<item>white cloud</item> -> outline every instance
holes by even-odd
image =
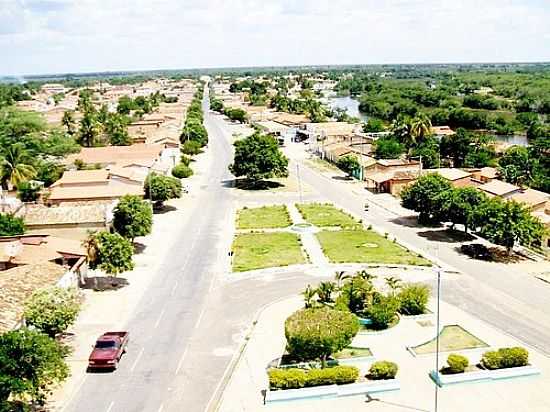
[[[473,61],[550,60],[550,24],[550,11],[543,0],[380,0],[143,0],[0,0],[0,48],[3,58],[0,62],[0,74],[159,68],[206,67],[263,65]]]

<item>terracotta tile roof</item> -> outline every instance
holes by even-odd
[[[442,136],[451,135],[455,134],[455,132],[448,126],[434,126],[431,128],[431,132],[436,135]]]
[[[70,185],[85,183],[108,183],[109,172],[104,169],[99,169],[97,170],[77,170],[65,171],[60,179],[54,183],[51,187]]]
[[[121,197],[129,194],[142,196],[144,192],[141,186],[133,184],[125,184],[121,182],[120,183],[107,185],[82,187],[54,187],[51,191],[48,199],[55,202],[87,200],[96,200],[120,198]]]
[[[447,180],[453,181],[469,177],[471,173],[455,168],[441,168],[437,169],[425,169],[423,172],[427,174],[430,173],[436,173],[440,175]]]
[[[144,161],[152,162],[159,157],[163,149],[163,145],[156,145],[136,144],[129,146],[113,146],[86,148],[82,148],[80,152],[67,157],[67,162],[74,162],[77,158],[88,164],[111,164],[123,162]]]
[[[86,252],[82,244],[78,241],[46,235],[22,235],[24,236],[4,237],[0,237],[0,262],[7,262],[19,265],[40,263],[59,259],[65,256],[85,256]],[[11,246],[15,248],[15,256],[8,256],[8,249]]]
[[[490,179],[494,179],[498,177],[498,169],[491,167],[484,167],[480,169],[480,176],[482,176]]]
[[[516,186],[506,182],[499,180],[494,180],[484,184],[478,187],[478,189],[483,191],[490,195],[495,196],[504,196],[520,190],[520,188]]]
[[[30,227],[37,225],[45,225],[89,223],[101,223],[105,222],[107,205],[101,204],[93,205],[71,206],[48,207],[40,205],[30,207],[26,206],[20,209],[17,215],[25,220],[25,224]]]
[[[59,265],[49,262],[41,262],[43,263],[15,267],[4,271],[0,271],[0,332],[5,332],[15,327],[19,321],[23,311],[24,303],[34,291],[46,287],[55,285],[65,272],[65,268]]]
[[[543,192],[528,188],[516,193],[512,194],[509,198],[519,203],[522,203],[531,208],[537,206],[544,205],[550,199],[550,195]]]

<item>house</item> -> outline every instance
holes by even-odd
[[[472,179],[473,179],[482,183],[487,183],[497,178],[499,174],[497,169],[493,167],[482,167],[484,168],[476,169],[472,169],[468,170],[472,173]]]
[[[367,189],[371,190],[378,193],[389,193],[397,197],[404,188],[415,182],[421,173],[421,167],[420,162],[401,159],[380,159],[370,166],[365,167],[363,179],[367,182]]]
[[[112,220],[112,213],[115,203],[100,203],[96,202],[85,205],[69,205],[50,207],[38,204],[26,204],[17,211],[16,216],[23,218],[28,232],[32,234],[48,234],[55,236],[81,241],[87,238],[88,232],[108,229]]]
[[[423,174],[436,173],[443,177],[448,181],[455,187],[462,187],[473,186],[474,184],[471,179],[472,175],[471,173],[457,168],[440,168],[438,169],[427,169],[423,170]]]
[[[130,178],[132,175],[129,170],[127,174],[121,173],[117,174],[118,168],[113,175],[106,169],[99,170],[80,170],[66,171],[61,178],[50,187],[46,202],[50,205],[64,205],[77,203],[98,202],[109,203],[116,200],[125,195],[135,195],[143,197],[144,193],[142,182],[136,177]]]
[[[544,211],[550,198],[550,196],[546,193],[529,188],[524,189],[520,189],[520,191],[513,194],[508,198],[514,201],[524,204],[531,212],[540,211]]]
[[[67,90],[64,85],[56,83],[47,83],[41,86],[41,91],[48,94],[56,94],[63,93]]]
[[[43,262],[34,264],[13,267],[0,273],[0,333],[6,332],[16,327],[20,321],[23,313],[25,301],[31,296],[34,291],[50,286],[56,285],[64,276],[66,269],[62,266],[49,262]]]
[[[0,237],[0,270],[6,270],[18,266],[49,262],[71,266],[76,263],[79,259],[86,256],[86,252],[81,242],[74,240],[51,236],[46,234],[44,235],[31,234],[25,235]]]
[[[89,147],[83,147],[79,153],[69,155],[66,159],[66,164],[74,163],[77,159],[87,164],[98,164],[104,167],[108,165],[112,165],[129,164],[135,162],[151,164],[160,161],[161,156],[165,148],[162,144],[135,144],[130,146],[121,146]]]
[[[441,138],[445,136],[455,135],[454,134],[456,133],[448,126],[432,126],[431,129],[431,133],[437,138]]]
[[[307,115],[301,114],[295,114],[283,112],[274,112],[271,120],[292,127],[296,127],[304,124],[310,122],[310,120]]]

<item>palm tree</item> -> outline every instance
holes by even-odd
[[[96,121],[92,112],[86,112],[80,122],[79,142],[83,146],[88,147],[92,147],[95,143],[99,135],[99,129]]]
[[[410,117],[401,114],[392,122],[391,129],[394,136],[396,136],[399,141],[409,147],[414,143],[412,140],[411,125],[411,121]]]
[[[307,285],[306,289],[301,293],[304,297],[304,301],[305,307],[306,309],[311,308],[313,307],[315,303],[316,303],[314,299],[317,294],[317,290],[312,288],[311,285]]]
[[[336,284],[333,282],[327,281],[329,282],[321,282],[318,287],[316,291],[317,294],[321,303],[328,303],[332,302],[332,296],[331,298],[332,293],[336,290]]]
[[[61,122],[67,129],[67,132],[71,135],[73,135],[76,131],[74,113],[74,112],[70,110],[64,112]]]
[[[386,285],[389,287],[393,294],[399,288],[400,288],[401,279],[397,277],[390,276],[385,278]]]
[[[363,270],[356,272],[356,276],[369,282],[370,283],[378,276],[371,274],[364,270]]]
[[[335,279],[337,284],[337,288],[340,289],[344,281],[349,279],[352,277],[344,271],[339,271],[335,273]]]
[[[420,143],[432,134],[431,133],[432,124],[430,119],[427,115],[423,113],[419,113],[411,120],[410,125],[410,129],[411,139],[414,145],[416,145]]]
[[[1,166],[1,180],[2,188],[7,189],[9,184],[16,186],[22,182],[30,180],[36,176],[36,171],[34,167],[26,163],[29,155],[21,144],[12,144],[3,150],[3,158]]]

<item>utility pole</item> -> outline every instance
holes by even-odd
[[[298,163],[296,166],[297,175],[299,190],[300,203],[303,203],[302,194],[301,180],[300,176],[299,165]]]
[[[435,412],[439,411],[438,410],[438,395],[439,383],[438,385],[439,377],[439,362],[440,340],[440,307],[441,285],[441,268],[437,267],[437,301],[436,330],[436,349],[435,372],[437,379],[435,387],[435,403],[434,407]]]

